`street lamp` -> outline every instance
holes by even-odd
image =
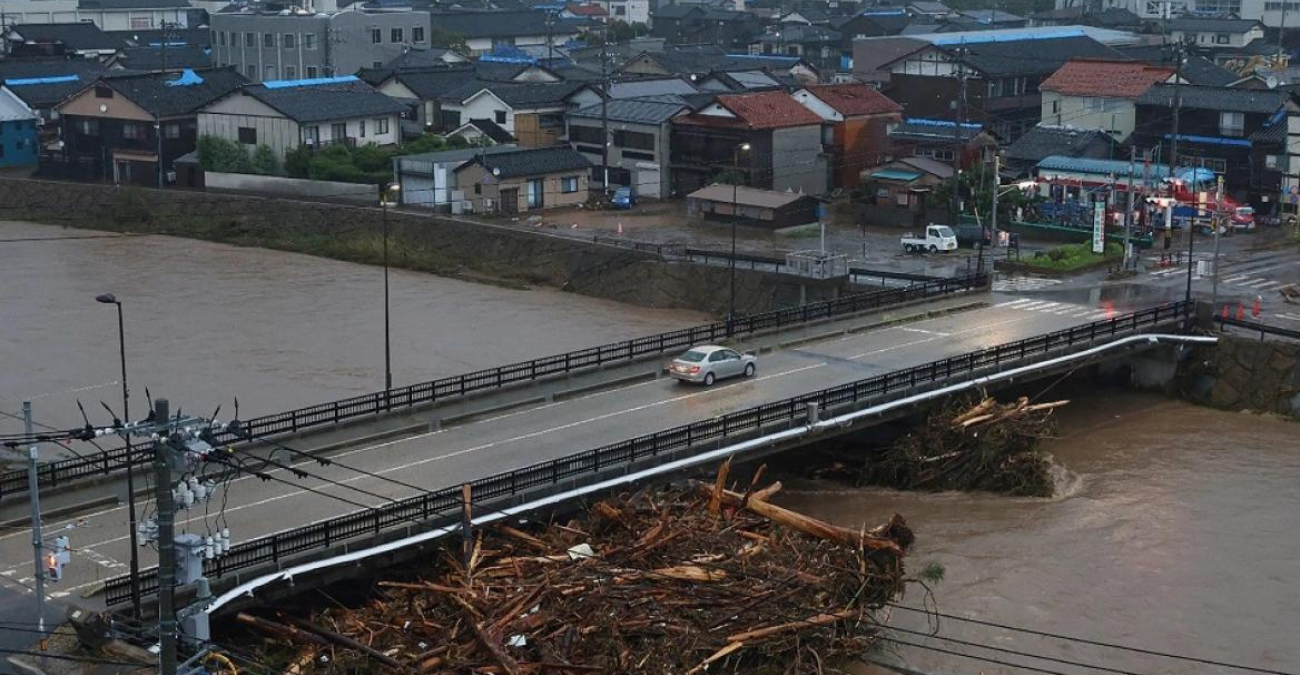
[[[385,383],[386,401],[388,392],[392,389],[389,288],[389,231],[388,202],[390,197],[400,191],[400,185],[396,183],[387,183],[380,186],[380,200],[383,216],[383,248],[384,312],[385,370]]]
[[[120,358],[122,393],[122,433],[125,443],[127,490],[127,499],[131,545],[130,550],[130,588],[133,613],[137,618],[141,616],[141,600],[139,584],[139,567],[138,544],[136,537],[137,529],[137,517],[134,500],[134,486],[131,435],[125,431],[125,425],[129,423],[129,393],[127,378],[124,325],[122,304],[111,292],[96,296],[96,301],[102,304],[111,304],[116,306],[118,320],[119,352]]]
[[[742,175],[740,169],[740,163],[739,156],[741,152],[748,152],[751,147],[749,143],[741,143],[733,150],[733,166],[737,175],[733,176],[733,216],[731,226],[731,254],[729,260],[729,273],[730,289],[727,334],[731,336],[736,307],[736,283],[735,279],[737,246],[737,222],[739,218],[738,195],[738,188]]]

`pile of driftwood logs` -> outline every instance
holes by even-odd
[[[595,503],[583,519],[524,531],[503,524],[477,533],[468,555],[451,546],[422,568],[403,574],[400,580],[380,581],[373,600],[356,608],[327,608],[308,619],[268,610],[238,619],[264,638],[263,657],[289,642],[297,648],[284,672],[297,675],[361,672],[441,673],[642,673],[690,675],[742,666],[749,672],[820,673],[833,662],[863,654],[876,634],[875,611],[903,591],[903,558],[914,537],[898,514],[877,529],[853,532],[772,504],[768,499],[781,488],[779,482],[758,490],[762,469],[741,491],[725,490],[728,466],[724,465],[715,482],[675,491],[644,491]]]
[[[1061,401],[1031,404],[1026,397],[1004,404],[987,397],[977,401],[957,399],[931,414],[925,422],[880,452],[866,453],[860,476],[861,482],[903,489],[930,490],[978,490],[1028,496],[1051,496],[1054,486],[1050,459],[1038,450],[1039,440],[1054,435],[1055,425],[1050,413],[1069,402]]]

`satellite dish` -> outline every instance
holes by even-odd
[[[107,104],[101,103],[99,106],[99,112],[102,113],[107,113],[108,109],[108,108]]]
[[[493,176],[498,177],[500,176],[500,171],[499,167],[494,167],[491,172]]]

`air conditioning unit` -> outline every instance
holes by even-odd
[[[491,198],[486,198],[483,200],[484,206],[484,212],[491,212],[495,210],[495,200]]]

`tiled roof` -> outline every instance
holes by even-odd
[[[1007,159],[1037,163],[1041,159],[1054,155],[1073,157],[1079,155],[1096,143],[1109,144],[1114,142],[1109,135],[1100,130],[1083,130],[1069,127],[1049,126],[1040,125],[1029,129],[1005,150]]]
[[[85,22],[65,23],[44,24],[36,23],[11,25],[9,29],[23,38],[24,42],[41,44],[60,43],[73,50],[114,50],[124,46],[121,40],[102,31],[93,23]]]
[[[265,83],[245,86],[243,92],[275,109],[289,118],[300,123],[312,123],[351,119],[370,116],[399,114],[408,110],[403,104],[375,90],[363,82],[355,80],[295,86],[275,86],[268,88]]]
[[[1096,57],[1101,58],[1118,56],[1115,51],[1093,39],[1082,35],[1068,35],[1060,37],[1028,38],[1014,40],[981,42],[973,44],[948,44],[943,47],[952,52],[964,50],[966,55],[962,60],[985,75],[1000,77],[1027,75],[1050,74],[1074,57]]]
[[[1287,121],[1285,118],[1251,135],[1250,140],[1255,143],[1278,145],[1285,145],[1287,138]]]
[[[711,201],[737,202],[743,205],[754,206],[762,208],[779,208],[812,196],[801,193],[766,190],[746,186],[714,184],[700,189],[687,195],[687,199],[695,199]]]
[[[763,34],[754,40],[758,43],[783,44],[829,41],[838,41],[841,37],[840,33],[821,26],[804,24],[784,24],[777,31]]]
[[[79,0],[78,9],[87,10],[94,10],[98,9],[113,10],[173,9],[192,7],[187,0]]]
[[[737,95],[719,95],[716,102],[733,113],[747,127],[753,129],[761,129],[813,125],[820,125],[821,118],[797,102],[784,92],[775,91]]]
[[[1156,66],[1128,61],[1117,61],[1077,59],[1067,63],[1040,85],[1040,90],[1051,91],[1070,96],[1091,96],[1135,99],[1156,83],[1168,80],[1175,70],[1171,67]]]
[[[1142,22],[1141,17],[1130,10],[1120,7],[1112,7],[1097,13],[1089,14],[1088,18],[1092,25],[1103,27],[1141,26]]]
[[[698,89],[689,82],[682,78],[663,78],[661,79],[634,80],[612,83],[609,89],[610,97],[615,99],[634,98],[640,98],[645,96],[670,94],[683,95],[698,93]]]
[[[580,171],[590,168],[590,162],[576,151],[566,146],[524,149],[513,152],[501,152],[474,159],[461,167],[466,166],[471,163],[481,163],[487,171],[497,178],[512,178],[543,175],[566,171]]]
[[[668,102],[639,99],[620,99],[607,101],[604,106],[606,115],[611,122],[650,124],[660,124],[682,111],[689,108],[682,102]],[[596,104],[569,113],[570,118],[602,119],[602,105]]]
[[[200,46],[168,46],[165,51],[157,47],[128,47],[123,50],[122,64],[129,69],[143,71],[162,70],[164,63],[169,70],[186,68],[195,69],[210,69],[213,65],[210,51]]]
[[[1195,85],[1218,86],[1225,86],[1239,79],[1238,75],[1215,64],[1210,60],[1200,56],[1189,56],[1184,62],[1181,72],[1184,80]]]
[[[1153,86],[1136,100],[1138,104],[1172,108],[1176,99],[1184,109],[1197,109],[1232,112],[1272,114],[1277,111],[1286,101],[1288,94],[1280,91],[1187,85],[1179,87],[1164,83]]]
[[[498,144],[511,143],[515,140],[511,134],[493,120],[476,118],[469,120],[468,124],[473,126],[489,138]]]
[[[449,32],[455,33],[467,39],[498,37],[511,37],[545,35],[547,31],[545,12],[533,11],[447,11],[431,13],[431,24],[436,29],[440,28]]]
[[[416,96],[423,100],[435,100],[453,90],[472,82],[478,82],[475,72],[472,68],[464,67],[441,67],[397,72],[395,76],[398,82],[410,89]]]
[[[1009,23],[1022,22],[1026,21],[1025,17],[1018,16],[1004,11],[993,9],[982,9],[978,10],[972,10],[962,11],[960,15],[983,24]]]
[[[586,84],[579,82],[530,83],[503,83],[474,81],[465,84],[447,94],[448,100],[463,102],[485,89],[513,108],[534,108],[563,106],[565,98]]]
[[[878,91],[861,83],[807,86],[807,90],[836,111],[845,116],[881,114],[902,111],[902,106]]]
[[[211,102],[237,89],[247,81],[243,76],[231,68],[220,68],[208,70],[159,73],[119,75],[115,73],[104,76],[100,81],[145,110],[158,117],[168,117],[189,115]],[[193,84],[177,84],[189,81]]]
[[[1144,175],[1160,176],[1169,175],[1169,167],[1165,164],[1157,164],[1145,165],[1141,163],[1132,163],[1127,160],[1112,160],[1058,156],[1048,156],[1038,162],[1037,171],[1039,175],[1050,175],[1055,171],[1101,175],[1113,175],[1117,178],[1126,179],[1131,175],[1136,179],[1142,179]]]
[[[569,5],[564,9],[568,12],[580,16],[603,17],[608,15],[606,11],[601,7],[597,5]]]

